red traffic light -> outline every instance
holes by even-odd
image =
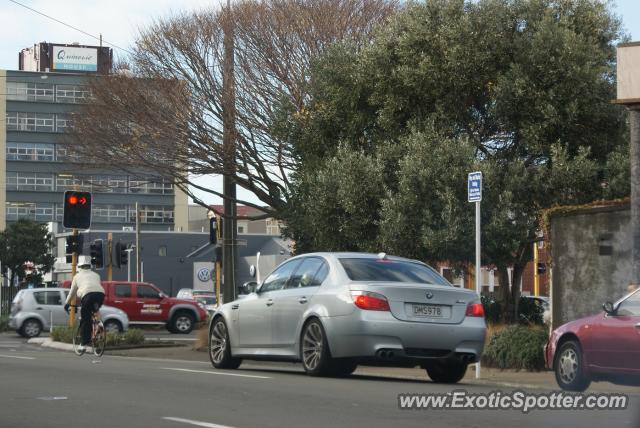
[[[68,199],[69,204],[74,205],[76,205],[78,201],[78,200],[77,196],[74,195],[70,195]]]
[[[83,196],[78,199],[80,200],[78,200],[81,205],[85,205],[87,202],[87,198]]]

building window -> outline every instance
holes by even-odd
[[[12,202],[7,202],[6,207],[6,216],[7,220],[17,220],[21,218],[27,218],[39,221],[46,222],[53,221],[54,208],[52,203],[34,203]]]
[[[49,102],[54,102],[54,87],[52,84],[23,82],[13,82],[9,81],[6,83],[7,95],[7,99],[10,100],[26,101]]]
[[[42,113],[9,112],[8,112],[7,111],[6,116],[7,131],[14,131],[45,132],[55,132],[54,119],[54,114]]]
[[[162,179],[154,181],[149,179],[142,179],[136,178],[134,179],[130,179],[129,184],[129,193],[144,194],[173,194],[174,192],[172,183],[166,180]]]
[[[236,231],[240,234],[243,234],[244,232],[244,226],[238,226],[238,231]]]
[[[69,130],[71,125],[71,121],[68,115],[64,114],[57,114],[56,117],[56,132],[62,133],[67,131]]]
[[[82,189],[88,191],[92,191],[91,185],[91,181],[89,177],[77,176],[70,174],[58,174],[56,178],[56,190],[60,191],[73,190],[77,190]]]
[[[158,256],[165,257],[167,256],[167,246],[163,245],[158,247]]]
[[[174,212],[171,206],[144,206],[140,208],[141,214],[141,223],[154,223],[158,224],[167,223],[173,223]],[[130,207],[130,221],[135,222],[135,207]]]
[[[103,223],[125,223],[127,219],[127,207],[124,205],[108,205],[98,204],[93,206],[92,211],[92,221]]]
[[[272,235],[281,235],[281,225],[279,221],[276,219],[270,218],[266,220],[266,230],[267,234]]]
[[[41,161],[54,161],[54,156],[55,144],[24,143],[8,142],[6,146],[6,156],[7,160]]]
[[[6,176],[7,184],[7,190],[22,191],[47,191],[49,192],[54,190],[53,181],[53,175],[49,173],[19,172],[12,172],[8,171]]]
[[[80,85],[56,85],[56,102],[61,103],[85,103],[89,101],[91,97],[91,92],[86,86]]]

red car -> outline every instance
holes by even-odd
[[[553,368],[558,385],[563,389],[573,391],[585,391],[591,382],[605,380],[620,384],[640,385],[640,290],[636,290],[614,303],[608,302],[603,305],[604,312],[567,323],[553,331],[544,350],[546,367]]]

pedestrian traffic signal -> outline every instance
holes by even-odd
[[[124,243],[117,242],[116,245],[115,250],[116,264],[118,268],[119,268],[124,265],[128,265],[128,244]]]
[[[104,266],[104,260],[103,239],[97,239],[92,242],[90,246],[90,253],[91,265],[98,269],[102,269]]]
[[[223,254],[223,249],[221,245],[216,245],[214,248],[214,261],[220,263],[222,262]]]
[[[92,198],[90,192],[72,191],[66,191],[64,197],[63,227],[67,228],[88,229],[91,223],[91,205]]]

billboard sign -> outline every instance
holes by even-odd
[[[93,72],[97,71],[98,57],[98,50],[95,48],[89,48],[69,46],[57,46],[53,46],[52,70],[86,71]]]

